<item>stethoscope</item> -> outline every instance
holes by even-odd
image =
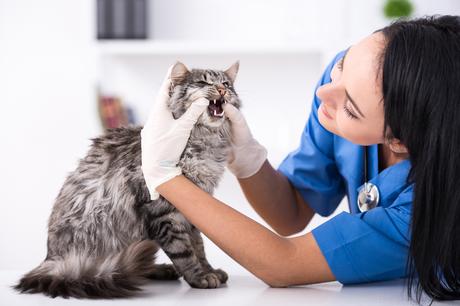
[[[364,146],[364,184],[359,192],[357,200],[358,207],[361,212],[365,212],[376,207],[379,202],[379,191],[376,185],[369,182],[368,181],[367,157],[368,153],[368,146]]]

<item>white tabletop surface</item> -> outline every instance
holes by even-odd
[[[27,305],[57,305],[61,306],[70,305],[159,305],[163,306],[174,305],[196,305],[203,306],[210,305],[214,306],[229,305],[239,306],[244,305],[261,305],[265,306],[276,305],[319,305],[323,306],[332,305],[346,306],[351,305],[355,306],[362,305],[368,306],[377,305],[395,306],[416,304],[407,300],[406,293],[403,280],[398,280],[349,286],[342,286],[339,282],[334,282],[305,286],[286,288],[271,288],[250,274],[244,275],[234,275],[230,274],[228,284],[216,289],[194,289],[182,280],[172,281],[151,281],[142,287],[144,290],[134,297],[127,299],[105,300],[85,300],[57,298],[53,299],[40,294],[20,294],[10,288],[22,275],[24,271],[0,271],[0,306]],[[441,302],[432,305],[460,305],[460,302]]]

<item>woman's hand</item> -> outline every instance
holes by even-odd
[[[164,81],[160,88],[155,104],[141,132],[142,171],[152,200],[158,199],[159,195],[155,188],[174,177],[182,174],[181,170],[177,165],[188,140],[191,131],[199,116],[202,114],[209,104],[208,100],[202,97],[194,101],[183,115],[179,119],[174,119],[171,112],[167,107],[167,103],[169,99],[169,92],[171,84],[170,76],[172,68],[172,65],[168,71]]]
[[[228,169],[238,178],[246,178],[253,175],[259,171],[267,157],[267,150],[253,138],[252,134],[243,115],[239,110],[229,103],[225,103],[223,107],[225,113],[231,122],[232,124],[232,150],[228,160]]]

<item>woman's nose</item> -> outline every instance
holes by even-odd
[[[330,100],[329,98],[327,97],[331,95],[331,84],[325,84],[321,86],[316,90],[316,96],[323,102]]]

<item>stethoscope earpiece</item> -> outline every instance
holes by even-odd
[[[364,184],[359,192],[357,200],[358,207],[361,212],[364,212],[374,208],[378,205],[379,201],[379,191],[376,185],[369,182],[368,181],[367,158],[367,153],[369,147],[365,146],[364,155]]]

